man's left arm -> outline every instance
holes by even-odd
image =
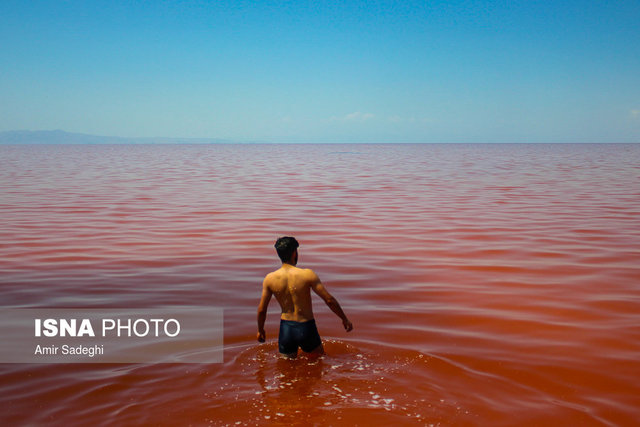
[[[272,295],[272,291],[269,289],[266,277],[263,283],[263,288],[260,302],[258,307],[257,318],[258,327],[257,340],[260,342],[265,342],[266,336],[264,326],[266,319],[268,305]]]
[[[331,295],[326,289],[322,283],[319,278],[313,271],[309,270],[310,277],[311,283],[311,289],[323,299],[326,304],[337,316],[341,318],[344,327],[347,332],[349,332],[353,329],[353,325],[344,312],[341,307],[336,298]]]

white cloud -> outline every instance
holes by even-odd
[[[353,112],[355,113],[351,113],[346,116],[345,117],[346,120],[351,121],[365,121],[374,118],[374,115],[370,113]]]
[[[632,118],[637,119],[635,118],[640,118],[640,109],[634,109],[630,111],[630,114]]]
[[[429,123],[433,122],[433,120],[427,117],[416,117],[415,115],[403,117],[403,116],[394,115],[388,117],[387,120],[392,123],[401,123],[405,124],[407,123],[412,124],[416,123],[420,124]]]
[[[340,117],[335,116],[331,118],[333,121],[356,122],[363,122],[374,118],[376,115],[369,113],[364,113],[357,111],[356,112],[350,113],[344,116]]]
[[[435,121],[428,117],[412,115],[404,116],[398,115],[380,116],[370,113],[366,113],[357,111],[341,116],[333,116],[329,119],[334,122],[351,123],[362,123],[374,120],[380,123],[384,123],[396,125],[412,125],[416,126],[433,123]]]

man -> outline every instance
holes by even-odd
[[[348,333],[354,328],[337,301],[325,288],[316,274],[311,269],[303,269],[296,267],[298,260],[298,249],[299,245],[296,239],[292,237],[281,237],[276,241],[275,246],[278,255],[282,262],[282,267],[266,276],[263,282],[262,296],[258,308],[258,329],[257,338],[259,342],[265,342],[265,334],[264,325],[266,318],[267,308],[271,298],[274,294],[282,310],[279,334],[279,351],[284,357],[295,358],[299,347],[305,352],[317,355],[325,354],[313,315],[310,289],[317,293],[335,314],[342,319],[343,326]]]

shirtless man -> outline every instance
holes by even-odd
[[[294,237],[281,237],[276,242],[275,247],[279,257],[282,261],[282,267],[266,276],[263,282],[262,296],[258,308],[257,318],[258,328],[257,338],[259,342],[265,342],[265,335],[264,324],[266,319],[267,309],[271,297],[274,293],[282,311],[279,334],[279,352],[284,356],[295,359],[299,346],[304,352],[320,355],[325,352],[313,316],[310,289],[317,293],[335,314],[342,319],[343,326],[348,333],[354,328],[337,301],[325,288],[316,274],[311,269],[303,269],[296,267],[298,259],[298,243]]]

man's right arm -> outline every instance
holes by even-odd
[[[257,316],[258,329],[257,338],[258,342],[264,342],[266,338],[266,334],[264,329],[264,325],[266,320],[267,310],[268,305],[272,295],[272,292],[268,285],[266,277],[263,283],[263,288],[260,302],[258,307]]]
[[[348,319],[337,300],[329,293],[321,282],[318,276],[312,271],[310,271],[311,276],[311,287],[315,293],[319,295],[327,305],[342,321],[344,327],[347,332],[351,331],[353,327],[352,323]]]

